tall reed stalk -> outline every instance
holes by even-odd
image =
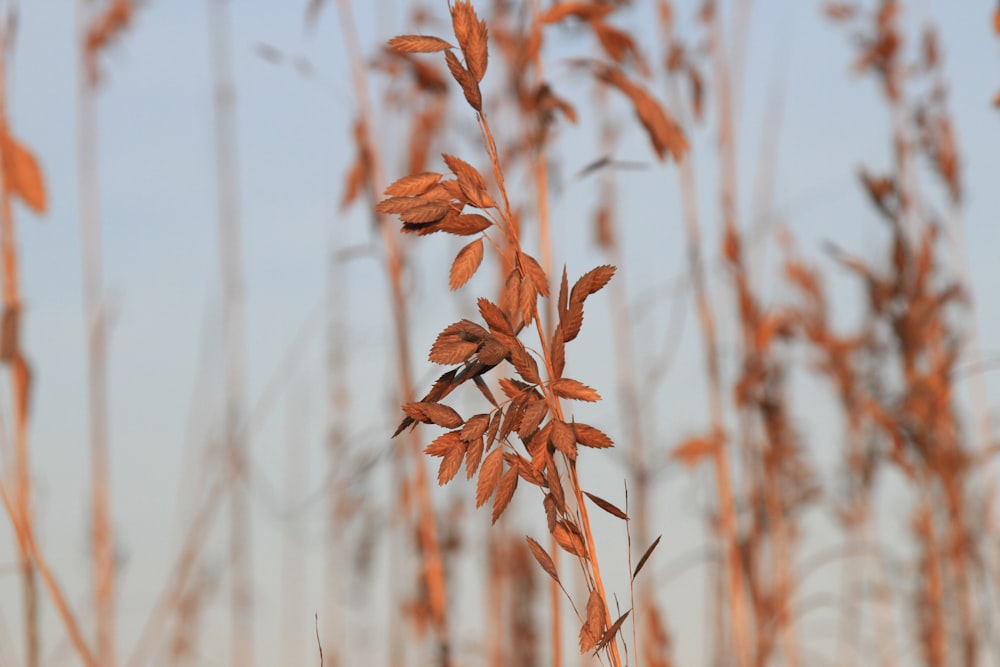
[[[106,25],[111,12],[121,5],[126,18],[131,12],[129,3],[111,2],[103,12],[93,15],[88,4],[82,0],[77,5],[80,45],[78,71],[78,120],[77,125],[79,210],[81,230],[81,256],[84,322],[87,353],[89,428],[91,456],[91,537],[94,607],[97,657],[105,667],[113,667],[117,663],[115,621],[115,554],[111,515],[111,493],[107,359],[107,314],[105,309],[100,211],[100,195],[96,101],[99,78],[95,61],[102,45],[109,37]]]
[[[409,436],[406,446],[412,472],[412,490],[416,498],[417,521],[416,530],[422,570],[420,580],[424,588],[427,608],[437,639],[439,664],[443,667],[450,666],[452,649],[448,624],[447,598],[444,568],[439,541],[439,532],[424,461],[420,453],[419,435],[414,432]],[[384,214],[376,212],[375,223],[381,239],[392,307],[398,390],[399,397],[405,402],[411,402],[414,396],[409,340],[409,308],[403,285],[403,258],[399,243]],[[349,0],[337,0],[343,35],[351,64],[353,84],[360,118],[356,138],[362,157],[361,164],[364,181],[372,195],[381,191],[385,181],[381,158],[370,125],[372,118],[367,78],[361,50],[357,42]],[[399,485],[406,484],[407,480],[399,476],[396,481]]]
[[[231,641],[230,661],[233,667],[252,667],[254,662],[254,607],[251,517],[249,503],[249,457],[243,422],[245,418],[245,298],[236,125],[236,92],[230,58],[228,0],[207,0],[211,43],[211,65],[213,84],[213,112],[217,185],[218,226],[223,312],[223,336],[225,348],[225,448],[230,480],[229,542]]]

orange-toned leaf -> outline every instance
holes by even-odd
[[[442,156],[448,166],[458,179],[458,185],[467,200],[474,206],[481,209],[495,208],[495,202],[489,194],[484,177],[471,164],[453,155],[443,154]]]
[[[553,380],[561,377],[565,366],[565,343],[561,324],[559,324],[554,331],[551,339],[550,348],[550,359],[553,369],[554,376]]]
[[[611,627],[606,631],[598,644],[594,649],[598,651],[603,650],[615,637],[624,622],[630,614],[631,610],[627,611],[613,623]]]
[[[592,500],[598,507],[612,515],[623,520],[630,520],[627,514],[616,506],[600,497],[588,492],[584,492],[586,496]]]
[[[516,490],[518,482],[519,476],[517,467],[511,467],[503,474],[498,485],[493,507],[492,518],[492,523],[495,523],[502,514],[509,504]]]
[[[556,4],[539,16],[539,22],[544,23],[556,23],[570,16],[584,20],[601,19],[613,11],[615,5],[592,2],[581,2],[569,1]]]
[[[469,236],[484,231],[494,224],[487,217],[477,214],[462,214],[443,221],[439,229],[444,232],[458,235]]]
[[[568,399],[595,402],[601,400],[601,398],[597,391],[576,380],[567,378],[560,378],[551,382],[549,386],[556,395]]]
[[[499,364],[508,354],[507,347],[498,339],[490,334],[483,343],[478,352],[478,359],[483,363],[492,366]]]
[[[485,443],[484,438],[481,436],[468,443],[465,460],[466,466],[467,479],[471,479],[477,471],[483,455]]]
[[[448,454],[448,452],[457,447],[461,448],[462,446],[458,431],[450,431],[443,434],[430,443],[424,450],[425,454],[436,457],[442,457]]]
[[[410,197],[422,195],[439,181],[443,174],[432,172],[422,172],[408,176],[399,179],[385,189],[384,194],[394,197]]]
[[[534,540],[530,537],[526,536],[526,540],[532,555],[546,573],[556,582],[560,582],[554,562],[545,549],[544,549]]]
[[[48,205],[48,201],[45,194],[45,181],[34,155],[22,144],[8,134],[0,148],[3,152],[4,183],[10,192],[18,196],[31,210],[40,215],[44,213]]]
[[[513,330],[505,313],[496,305],[491,302],[488,299],[480,297],[477,301],[479,312],[492,331],[510,336],[514,335]]]
[[[344,193],[340,205],[341,210],[348,208],[360,194],[367,181],[367,174],[365,162],[360,159],[356,159],[353,163],[345,178]],[[379,210],[377,206],[375,210]]]
[[[464,421],[454,409],[446,405],[433,402],[412,402],[404,404],[402,408],[406,414],[415,420],[424,423],[431,423],[448,428],[457,428],[462,426]]]
[[[501,477],[503,460],[503,447],[497,447],[494,451],[489,454],[483,462],[479,474],[479,478],[477,483],[476,508],[481,507],[493,494],[496,489]]]
[[[400,220],[404,222],[415,223],[422,223],[435,222],[441,219],[453,209],[450,205],[441,203],[425,203],[408,210],[400,214]]]
[[[524,438],[529,436],[536,431],[548,412],[548,404],[543,400],[532,400],[525,408],[518,430],[518,434]]]
[[[599,73],[599,77],[629,97],[636,115],[643,126],[658,157],[663,160],[668,153],[676,160],[681,159],[688,150],[688,144],[683,132],[677,124],[669,117],[655,98],[642,87],[629,80],[621,71],[615,68],[607,68]]]
[[[433,36],[411,35],[400,35],[389,40],[388,45],[397,51],[405,53],[425,53],[442,51],[456,47],[442,39]]]
[[[379,202],[375,207],[376,212],[388,214],[400,214],[429,203],[428,200],[418,197],[391,197]]]
[[[470,442],[483,436],[488,426],[490,419],[489,414],[477,414],[467,420],[460,433],[460,437],[463,441]]]
[[[511,351],[511,361],[519,375],[528,383],[537,384],[541,384],[541,379],[535,359],[519,342]]]
[[[604,601],[596,589],[592,589],[589,594],[586,611],[586,619],[580,631],[579,640],[581,654],[590,650],[596,645],[603,635],[606,623],[606,613]]]
[[[534,286],[536,291],[543,296],[549,296],[549,291],[548,278],[543,269],[535,258],[525,253],[518,254],[518,260],[526,276]]]
[[[487,29],[485,22],[479,20],[472,5],[466,0],[457,0],[451,9],[454,32],[465,57],[467,67],[477,82],[482,80],[487,69],[488,61]]]
[[[640,559],[633,572],[632,577],[633,581],[646,563],[652,553],[658,545],[663,535],[657,537],[655,541],[649,546]]]
[[[466,361],[470,357],[478,350],[478,343],[462,340],[457,336],[441,334],[432,347],[429,357],[430,361],[441,364],[452,365]]]
[[[459,440],[458,443],[450,448],[443,458],[438,471],[438,482],[441,487],[452,480],[462,465],[462,461],[466,452],[466,444]]]
[[[581,445],[592,448],[608,448],[613,446],[613,442],[608,436],[598,429],[585,423],[574,423],[573,426],[577,443]]]
[[[484,253],[483,240],[479,238],[462,248],[457,255],[450,270],[449,282],[451,290],[456,290],[466,283],[477,271],[483,259]]]
[[[550,441],[556,450],[560,451],[570,459],[575,461],[577,454],[575,437],[572,426],[559,419],[553,419],[550,435]]]
[[[576,526],[566,520],[558,520],[552,533],[558,545],[569,553],[585,559],[589,558],[583,538]]]
[[[482,112],[482,97],[480,88],[475,78],[460,62],[451,50],[445,51],[446,62],[453,77],[459,84],[467,101],[474,110],[478,112]]]
[[[671,453],[671,457],[689,467],[695,467],[704,457],[713,455],[720,445],[716,439],[709,437],[696,436],[686,440],[676,447]]]
[[[593,294],[602,289],[611,279],[616,271],[616,267],[609,265],[601,265],[582,275],[574,285],[569,299],[573,302],[583,302],[588,296]]]

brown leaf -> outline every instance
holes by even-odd
[[[480,348],[477,357],[481,362],[490,366],[494,366],[500,363],[508,354],[508,348],[497,338],[491,335],[485,341]]]
[[[489,450],[493,445],[499,431],[499,428],[503,418],[503,409],[497,409],[491,419],[486,435],[487,440],[486,449]]]
[[[561,324],[559,324],[554,331],[551,339],[550,348],[550,359],[553,369],[554,379],[560,378],[563,372],[565,363],[565,342]]]
[[[442,51],[455,48],[453,45],[442,39],[433,36],[411,35],[403,35],[392,38],[388,42],[389,46],[397,51],[405,53],[425,53]]]
[[[476,508],[481,507],[493,494],[496,489],[501,477],[503,458],[503,447],[498,447],[486,457],[482,464],[479,474],[479,478],[477,483]]]
[[[415,420],[424,423],[432,423],[447,428],[457,428],[462,426],[464,421],[454,409],[446,405],[433,402],[412,402],[404,404],[402,408],[406,414]]]
[[[466,466],[467,479],[471,479],[477,471],[484,452],[484,438],[481,436],[468,443],[465,460]]]
[[[575,460],[577,455],[575,438],[572,426],[559,419],[553,419],[550,437],[550,441],[556,450],[560,451],[571,460]]]
[[[648,547],[636,566],[632,575],[632,580],[634,581],[636,577],[649,558],[653,551],[659,543],[663,535],[657,537],[655,541]]]
[[[523,479],[525,479],[528,483],[543,489],[545,485],[545,480],[539,472],[535,470],[530,461],[517,454],[515,461],[519,476]]]
[[[576,380],[565,378],[560,378],[553,381],[549,384],[550,389],[558,396],[563,398],[583,401],[594,402],[601,400],[600,395],[593,389]]]
[[[534,540],[530,537],[526,536],[526,540],[530,550],[535,559],[545,572],[554,580],[558,583],[560,581],[558,575],[554,562],[545,549],[544,549]]]
[[[518,345],[511,350],[511,361],[518,373],[526,382],[534,384],[540,384],[541,380],[537,364],[533,356],[518,341]]]
[[[629,610],[622,615],[604,634],[597,646],[594,648],[598,651],[603,650],[615,637],[624,622],[630,614],[632,610]]]
[[[481,297],[477,302],[480,314],[492,331],[499,334],[514,335],[513,329],[505,313],[496,305],[485,298]]]
[[[606,613],[604,601],[596,589],[591,589],[588,599],[586,619],[581,629],[579,637],[581,655],[587,652],[593,648],[602,637],[606,623]]]
[[[4,183],[10,192],[18,196],[31,210],[40,215],[44,213],[49,204],[45,194],[45,180],[35,158],[27,148],[11,136],[7,134],[2,145],[3,159]]]
[[[628,33],[617,29],[602,21],[594,19],[590,21],[590,25],[606,54],[616,63],[624,65],[630,59],[636,63],[641,72],[647,67],[634,41]]]
[[[503,475],[500,480],[494,502],[492,516],[492,522],[494,525],[509,504],[516,490],[519,478],[518,469],[515,467],[510,467]]]
[[[613,516],[626,521],[630,519],[626,513],[613,504],[595,495],[588,492],[584,492],[586,496],[592,500],[596,505]]]
[[[449,281],[451,290],[456,290],[466,283],[475,273],[481,264],[484,254],[483,238],[479,238],[462,248],[457,255],[451,267]]]
[[[522,392],[515,396],[508,408],[504,422],[501,427],[499,435],[499,439],[502,441],[506,439],[510,433],[514,431],[520,423],[529,396]]]
[[[462,214],[446,220],[440,225],[439,230],[448,233],[465,236],[472,235],[483,231],[490,227],[493,223],[487,217],[477,214]]]
[[[585,559],[589,559],[582,535],[574,524],[566,520],[558,520],[552,533],[560,547],[572,554]]]
[[[477,82],[482,80],[486,72],[488,61],[487,30],[485,22],[479,20],[472,5],[466,0],[458,0],[451,8],[453,26],[456,37],[463,52],[469,70]]]
[[[719,446],[718,441],[711,437],[696,436],[689,438],[676,447],[671,453],[671,457],[689,467],[694,467],[706,456],[714,455]]]
[[[521,315],[521,319],[525,326],[529,325],[533,320],[537,313],[537,305],[538,293],[530,279],[521,281],[517,308]]]
[[[426,204],[430,202],[420,197],[391,197],[379,202],[375,207],[376,212],[388,214],[400,214]]]
[[[489,194],[484,177],[471,164],[453,155],[443,154],[442,156],[448,166],[457,178],[459,187],[469,202],[477,208],[484,209],[495,207],[495,202]]]
[[[453,77],[459,84],[467,101],[474,110],[481,113],[482,109],[482,98],[480,88],[473,75],[467,70],[462,65],[458,59],[450,49],[445,52],[446,62]]]
[[[584,20],[601,19],[613,11],[615,5],[592,2],[581,2],[569,1],[556,4],[539,16],[539,21],[544,24],[558,22],[570,16]]]
[[[367,181],[367,172],[365,162],[359,158],[354,161],[345,179],[344,193],[340,205],[341,210],[348,208],[361,193],[362,189]]]
[[[477,414],[467,420],[460,432],[460,439],[466,442],[471,442],[483,436],[488,426],[490,419],[489,414]]]
[[[385,189],[384,194],[396,197],[412,197],[421,195],[435,185],[441,178],[443,174],[432,172],[421,172],[421,173],[410,175],[399,179]]]
[[[443,434],[430,443],[424,450],[425,454],[436,457],[445,457],[453,448],[463,448],[462,442],[458,431],[450,431]]]
[[[410,209],[400,214],[400,220],[405,222],[414,223],[422,223],[435,222],[442,219],[446,214],[453,210],[451,206],[447,204],[437,203],[426,203]]]
[[[517,257],[523,272],[534,286],[536,291],[543,296],[547,297],[549,294],[548,278],[541,266],[535,258],[525,253],[519,253]]]
[[[558,298],[558,311],[560,315],[560,320],[562,320],[564,312],[568,309],[568,297],[569,293],[567,272],[564,264],[564,270],[562,276]]]
[[[617,88],[630,98],[636,115],[643,126],[658,157],[663,160],[668,152],[676,160],[681,159],[688,150],[688,143],[681,129],[666,113],[654,97],[643,88],[629,80],[621,71],[615,68],[606,68],[597,75],[604,81]]]
[[[466,451],[466,445],[459,440],[457,445],[452,446],[445,455],[439,467],[438,476],[438,482],[441,487],[453,479],[457,472],[461,467]]]
[[[593,294],[602,289],[611,279],[616,271],[616,267],[609,265],[601,265],[582,275],[574,285],[570,298],[570,302],[583,302],[588,296]]]
[[[608,436],[598,429],[585,423],[573,423],[576,440],[580,445],[593,448],[608,448],[613,446],[613,442]]]
[[[476,352],[483,338],[489,335],[487,331],[478,325],[467,320],[463,320],[448,327],[439,334],[431,348],[428,359],[434,363],[451,365],[463,362]],[[483,333],[478,335],[477,330]]]
[[[528,403],[521,418],[521,422],[518,429],[518,433],[522,438],[526,438],[536,431],[548,412],[548,404],[543,400],[533,400]]]

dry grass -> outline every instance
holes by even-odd
[[[393,395],[403,410],[391,444],[372,456],[350,430],[352,406],[372,403],[351,385],[351,249],[332,232],[326,291],[324,558],[324,607],[310,625],[326,665],[354,663],[352,622],[376,627],[389,664],[678,665],[673,620],[689,612],[666,605],[665,551],[683,551],[661,505],[669,471],[683,471],[705,487],[706,584],[705,663],[728,667],[896,664],[978,667],[996,655],[997,570],[993,483],[982,474],[997,452],[984,379],[960,387],[961,361],[980,357],[961,219],[966,193],[940,44],[932,27],[910,36],[899,0],[827,5],[825,13],[854,43],[853,71],[874,80],[890,120],[888,165],[858,169],[859,183],[885,233],[878,254],[830,243],[824,248],[839,275],[852,276],[863,294],[851,330],[834,322],[831,278],[785,228],[774,234],[755,219],[773,197],[776,154],[763,152],[760,176],[740,173],[738,121],[752,3],[655,3],[660,58],[650,57],[621,2],[454,2],[411,15],[412,30],[376,47],[359,42],[350,0],[336,6],[355,110],[340,210],[364,209],[385,280]],[[22,296],[12,200],[41,216],[49,204],[40,166],[8,123],[0,47],[0,260],[4,282],[0,361],[9,371],[11,404],[0,492],[15,537],[22,602],[24,665],[42,664],[41,606],[52,604],[80,663],[112,667],[120,660],[110,470],[107,357],[98,200],[96,100],[103,52],[126,36],[137,10],[128,0],[113,0],[98,7],[80,6],[80,190],[91,427],[93,602],[76,610],[38,543],[28,442],[32,374],[21,341]],[[224,362],[223,463],[213,467],[174,561],[125,664],[200,664],[212,605],[227,598],[230,662],[244,667],[258,661],[253,559],[254,494],[260,494],[249,438],[293,370],[287,358],[256,405],[249,401],[235,93],[225,1],[210,0]],[[682,431],[659,420],[677,343],[636,314],[634,276],[643,274],[627,243],[643,229],[623,218],[636,163],[617,159],[628,133],[640,136],[680,198],[651,204],[656,223],[682,228],[686,242],[680,289],[696,317],[704,423]],[[581,226],[568,227],[555,213],[568,193],[562,176],[565,143],[593,133],[599,153],[575,178],[595,191],[592,232],[598,265],[570,277]],[[465,318],[440,322],[425,364],[411,358],[424,309],[414,285],[431,234],[458,240],[448,266],[428,269],[432,300],[451,292]],[[814,435],[801,428],[795,382],[804,377],[826,388],[839,428],[838,470],[824,470],[813,454]],[[598,404],[606,390],[591,387],[580,337],[605,325],[584,311],[606,313],[619,433]],[[842,568],[826,603],[836,620],[831,654],[816,649],[814,631],[804,623],[811,572],[834,560]],[[886,545],[880,483],[888,476],[902,481],[911,545]],[[351,592],[368,602],[382,573],[391,580],[377,617],[359,619],[340,600]],[[599,496],[588,471],[620,464],[627,483],[620,501]],[[839,545],[815,554],[806,536],[822,510],[836,517]],[[215,533],[226,533],[225,578],[215,577],[209,543]],[[469,599],[483,603],[483,625],[467,637]],[[775,245],[783,256],[778,270],[760,261],[762,245]],[[295,544],[286,537],[290,582],[301,582]],[[740,209],[742,183],[757,183],[751,215]],[[297,473],[286,480],[286,505],[304,498]],[[323,1],[305,10],[308,27],[323,19]],[[490,535],[480,541],[484,513],[464,512],[488,506]],[[286,55],[268,46],[259,54],[279,65]],[[708,152],[715,170],[695,169],[695,160]],[[447,369],[421,388],[431,363]],[[609,518],[623,529],[617,539],[602,529]],[[573,54],[548,62],[552,44]],[[214,524],[224,502],[230,502],[224,528]],[[296,623],[285,617],[284,637],[296,637]]]

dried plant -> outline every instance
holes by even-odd
[[[607,285],[616,270],[604,265],[587,272],[570,287],[565,269],[555,303],[555,321],[551,333],[546,332],[539,318],[539,299],[550,299],[549,278],[541,264],[523,249],[505,183],[505,176],[479,87],[488,67],[487,27],[467,1],[452,5],[452,24],[458,48],[436,36],[404,35],[389,41],[392,48],[410,53],[443,51],[450,71],[475,113],[500,197],[498,202],[489,191],[485,177],[468,162],[450,154],[442,156],[454,179],[436,171],[412,174],[390,184],[376,210],[400,216],[404,232],[425,235],[441,231],[461,236],[479,236],[459,251],[450,269],[449,284],[453,291],[465,285],[483,263],[486,242],[496,251],[502,264],[510,268],[498,304],[480,297],[478,310],[486,326],[464,319],[442,330],[429,353],[431,362],[458,366],[440,376],[423,400],[402,405],[406,415],[395,434],[418,422],[450,429],[426,448],[428,454],[442,458],[437,479],[442,485],[452,480],[464,465],[467,477],[477,477],[477,507],[493,499],[493,522],[506,510],[521,480],[542,490],[549,530],[561,548],[578,558],[587,583],[588,601],[581,605],[580,650],[603,654],[614,665],[622,664],[617,636],[631,609],[613,621],[582,489],[575,469],[579,446],[602,449],[612,446],[611,439],[598,429],[565,414],[561,400],[598,401],[601,395],[583,383],[565,375],[566,345],[579,336],[586,299]],[[653,97],[611,66],[594,66],[595,75],[629,96],[659,155],[684,149],[683,139]],[[442,401],[459,386],[471,380],[493,409],[465,419]],[[555,581],[560,576],[549,554],[536,541],[528,539],[534,557]],[[498,380],[504,399],[497,399],[485,376],[495,368],[513,368],[514,376]],[[624,520],[625,513],[604,499],[586,494],[598,507]],[[532,354],[520,337],[533,323],[539,352]],[[564,17],[554,10],[541,18],[544,23]],[[545,380],[535,356],[541,358]],[[480,212],[465,213],[466,207]]]

